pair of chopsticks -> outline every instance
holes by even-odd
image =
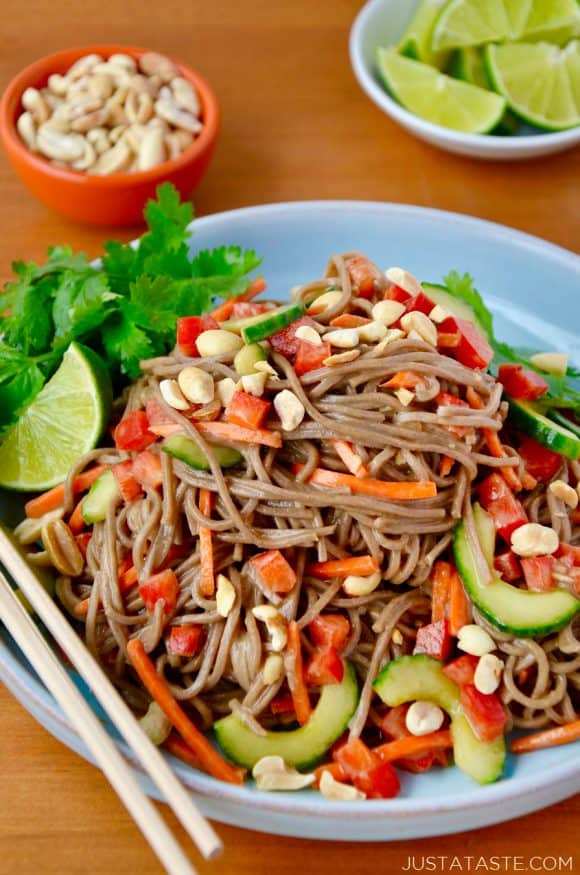
[[[169,875],[195,875],[196,871],[155,807],[142,790],[128,764],[99,720],[73,682],[14,593],[5,575],[0,570],[0,618],[22,651],[72,723],[161,862]],[[0,528],[0,560],[54,638],[59,644],[109,716],[205,858],[210,860],[222,852],[223,845],[211,826],[198,811],[191,796],[182,785],[158,749],[144,733],[135,717],[77,634],[43,587],[4,529]]]

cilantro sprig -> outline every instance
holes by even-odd
[[[99,265],[91,265],[85,253],[74,253],[68,245],[50,248],[46,262],[41,265],[19,261],[13,264],[14,279],[7,283],[0,301],[0,433],[19,416],[59,365],[68,346],[74,340],[89,346],[103,358],[117,387],[141,374],[139,364],[142,359],[167,353],[174,345],[176,324],[178,317],[202,314],[218,300],[242,294],[250,284],[249,274],[262,262],[253,250],[243,250],[236,246],[223,246],[191,255],[190,243],[193,206],[181,201],[174,187],[166,182],[157,189],[157,199],[147,204],[144,215],[148,228],[136,245],[108,242]]]
[[[461,299],[470,306],[488,335],[488,339],[494,351],[494,358],[489,369],[495,376],[501,363],[518,363],[540,374],[548,384],[549,388],[547,394],[534,403],[543,408],[563,408],[580,411],[580,393],[579,389],[580,371],[572,367],[568,367],[566,374],[562,376],[550,375],[535,366],[530,359],[536,350],[511,346],[497,339],[494,332],[493,317],[475,286],[473,277],[468,274],[461,275],[456,271],[451,271],[443,280],[448,292],[453,296]]]

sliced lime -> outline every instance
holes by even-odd
[[[400,53],[412,59],[433,65],[440,69],[445,69],[449,58],[449,52],[434,53],[431,48],[431,41],[434,26],[447,0],[422,0],[399,44],[398,49]]]
[[[568,129],[580,125],[580,42],[574,41],[564,48],[545,43],[530,44],[526,43],[487,46],[485,51],[486,67],[491,81],[496,91],[505,97],[509,107],[520,117],[534,126],[551,131]]]
[[[391,50],[379,49],[377,58],[379,70],[387,88],[404,107],[427,121],[467,133],[487,133],[497,125],[505,111],[505,100],[494,93],[457,80],[443,74],[432,67],[401,56]]]
[[[433,29],[432,42],[432,51],[439,52],[448,49],[523,38],[550,33],[570,25],[578,15],[577,0],[514,0],[451,0],[443,9]]]
[[[450,70],[450,74],[459,79],[487,90],[491,89],[491,85],[486,71],[484,58],[482,50],[477,47],[459,48],[454,54],[451,64]]]
[[[73,342],[68,349],[59,368],[17,422],[8,432],[0,448],[0,486],[21,491],[37,491],[47,489],[63,481],[73,463],[97,444],[110,413],[112,392],[108,374],[101,359],[88,349]]]

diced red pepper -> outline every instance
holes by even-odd
[[[478,657],[469,654],[465,654],[455,659],[446,665],[442,670],[444,674],[461,687],[467,684],[473,684],[475,670],[479,661]]]
[[[294,712],[294,704],[290,692],[285,692],[277,695],[270,703],[270,709],[272,713],[276,715],[281,714],[289,714]]]
[[[145,604],[147,611],[151,613],[154,611],[156,602],[162,599],[165,601],[164,610],[164,614],[170,614],[175,610],[177,599],[179,592],[179,582],[174,572],[170,568],[153,575],[146,581],[139,586],[139,592]]]
[[[508,717],[504,706],[496,694],[482,694],[473,684],[468,684],[461,687],[461,704],[468,721],[476,737],[481,741],[487,742],[495,740],[503,735]]]
[[[177,344],[184,355],[195,357],[199,357],[199,352],[197,348],[197,339],[201,333],[207,330],[219,329],[219,323],[210,315],[203,316],[196,316],[182,317],[177,320]]]
[[[188,624],[179,626],[172,626],[166,642],[166,646],[168,653],[179,656],[188,657],[192,657],[199,653],[202,647],[204,639],[204,632],[203,627],[199,624]]]
[[[393,300],[399,303],[406,304],[412,297],[410,294],[397,285],[394,285],[387,289],[383,297],[384,300]]]
[[[243,391],[236,391],[233,395],[225,411],[225,415],[227,421],[246,428],[255,429],[261,428],[263,423],[266,418],[271,407],[271,402]]]
[[[513,531],[529,521],[526,512],[520,501],[516,498],[504,479],[500,474],[492,473],[479,486],[480,503],[492,518],[497,532],[510,545],[510,538]]]
[[[351,281],[358,291],[358,296],[363,298],[370,299],[384,286],[385,282],[384,276],[376,266],[369,259],[364,256],[355,256],[347,260],[346,265]]]
[[[435,399],[436,403],[441,406],[457,406],[462,407],[469,408],[470,405],[465,401],[450,393],[446,392],[439,392]]]
[[[304,315],[285,328],[271,335],[268,339],[268,341],[273,350],[292,361],[297,352],[300,341],[296,336],[296,332],[299,327],[303,325],[315,327],[316,323],[310,316]]]
[[[494,353],[486,338],[479,332],[472,322],[455,317],[448,317],[439,326],[439,331],[445,334],[460,334],[458,345],[450,349],[451,353],[456,360],[467,367],[474,369],[486,369],[492,360]]]
[[[116,480],[122,497],[125,502],[130,502],[134,500],[142,494],[141,485],[135,477],[133,470],[133,462],[130,460],[114,464],[111,469]]]
[[[146,486],[155,489],[162,485],[162,466],[160,456],[148,450],[144,450],[136,456],[132,463],[134,477],[142,486]]]
[[[344,664],[337,651],[334,647],[317,648],[306,663],[305,670],[305,679],[308,686],[318,686],[341,683],[344,676]]]
[[[553,556],[539,556],[535,557],[522,558],[521,563],[522,568],[527,587],[531,591],[541,592],[553,589],[555,584],[552,577],[554,560]]]
[[[448,659],[451,652],[452,643],[447,619],[444,618],[436,622],[420,627],[417,631],[415,646],[413,652],[415,654],[422,653],[430,655],[437,659],[444,660]]]
[[[561,455],[543,446],[531,438],[525,438],[518,448],[518,452],[524,463],[527,472],[538,481],[543,482],[548,482],[553,479],[556,473],[562,465],[563,460]]]
[[[283,555],[280,550],[270,550],[256,555],[250,560],[250,564],[263,585],[272,592],[282,594],[290,592],[296,583],[297,577],[295,572]]]
[[[370,798],[391,798],[397,795],[400,789],[400,783],[395,771],[389,762],[381,763],[378,757],[364,743],[361,739],[353,739],[340,747],[333,754],[335,761],[339,763],[350,781]]]
[[[507,582],[513,582],[522,578],[522,570],[519,559],[513,551],[509,550],[495,556],[494,561],[494,567],[500,574],[503,580]]]
[[[84,558],[86,558],[88,548],[90,541],[92,537],[92,532],[83,532],[75,535],[75,541]]]
[[[525,370],[521,364],[513,363],[500,365],[498,372],[498,381],[503,384],[506,393],[514,399],[533,401],[545,394],[548,390],[549,386],[546,380],[534,371],[530,370]]]
[[[146,403],[145,410],[148,422],[150,426],[164,425],[172,422],[172,421],[169,415],[160,403],[156,399],[151,399]]]
[[[262,303],[257,302],[237,301],[233,304],[232,315],[233,319],[240,319],[247,318],[262,314],[268,311],[268,306]]]
[[[557,550],[554,555],[564,564],[570,567],[580,567],[580,547],[561,542]]]
[[[330,646],[335,648],[339,651],[344,647],[350,634],[351,628],[348,618],[339,614],[318,614],[308,626],[309,635],[312,642],[315,646],[322,647]]]
[[[388,740],[396,740],[407,737],[411,734],[406,725],[406,715],[410,704],[406,703],[389,709],[386,714],[381,720],[380,725],[381,730]],[[426,754],[420,754],[413,756],[402,758],[396,761],[395,765],[399,768],[412,773],[421,773],[429,770],[434,763],[436,757],[434,751]]]
[[[294,369],[297,375],[300,376],[306,373],[324,366],[324,360],[332,354],[331,344],[328,342],[324,342],[317,345],[301,339],[299,342],[294,363]]]
[[[424,313],[425,315],[429,315],[435,306],[434,302],[422,291],[405,302],[407,312],[418,311]]]
[[[145,449],[151,444],[157,440],[157,437],[148,430],[149,423],[148,418],[145,412],[141,410],[135,410],[127,415],[120,421],[115,429],[114,436],[115,444],[118,449],[132,451],[140,451]]]

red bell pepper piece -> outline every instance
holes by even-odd
[[[145,449],[151,444],[157,440],[157,437],[148,430],[149,423],[148,418],[145,412],[141,410],[135,410],[127,415],[120,421],[115,429],[114,434],[115,445],[118,449],[132,451],[140,451]]]
[[[348,618],[339,614],[318,614],[308,626],[309,635],[312,642],[315,646],[322,647],[332,647],[339,651],[344,647],[350,634],[351,628]]]
[[[419,311],[427,315],[429,315],[435,306],[434,302],[422,291],[405,302],[407,312],[415,311]]]
[[[131,460],[127,460],[113,465],[111,469],[116,481],[122,497],[125,502],[130,502],[136,499],[142,492],[141,486],[135,477],[133,471],[133,464]]]
[[[241,301],[237,301],[233,304],[232,313],[232,317],[235,319],[240,319],[247,318],[262,314],[268,311],[269,308],[265,304],[257,302]]]
[[[509,544],[512,532],[529,521],[526,512],[520,501],[516,498],[504,479],[500,474],[493,473],[484,480],[479,487],[480,500],[482,505],[492,518],[499,535]]]
[[[170,614],[175,610],[177,599],[179,592],[179,582],[174,572],[170,568],[153,575],[146,581],[139,586],[139,592],[145,604],[147,611],[153,613],[157,601],[163,599],[165,603],[164,608],[164,614]]]
[[[472,322],[455,317],[448,317],[439,326],[439,331],[446,335],[459,334],[459,341],[458,345],[450,348],[450,352],[456,360],[467,367],[474,369],[486,369],[492,360],[494,353],[486,338],[479,332]]]
[[[272,713],[276,715],[281,714],[289,714],[294,712],[294,706],[293,699],[289,691],[288,692],[278,694],[270,703],[270,709]]]
[[[506,393],[514,399],[533,401],[545,394],[548,390],[549,386],[546,380],[534,371],[530,370],[525,370],[521,364],[513,363],[500,365],[498,372],[498,379],[503,385]]]
[[[271,402],[265,400],[243,391],[236,391],[233,395],[225,410],[225,414],[227,421],[246,428],[255,429],[260,429],[271,407]]]
[[[447,619],[444,618],[436,622],[420,627],[417,631],[415,646],[413,652],[415,654],[422,653],[430,655],[437,659],[444,660],[448,659],[451,651],[452,643]]]
[[[383,297],[384,300],[393,300],[399,303],[406,304],[412,297],[410,294],[397,285],[394,285],[387,289]]]
[[[328,342],[324,342],[317,345],[301,339],[299,342],[294,363],[294,368],[297,375],[300,376],[310,371],[315,370],[324,366],[324,360],[332,354],[331,344]]]
[[[519,559],[513,551],[509,550],[495,556],[494,561],[494,567],[500,574],[503,580],[507,582],[513,582],[522,578],[522,570]]]
[[[199,653],[203,644],[204,636],[204,631],[202,626],[198,624],[187,624],[179,626],[172,626],[168,637],[166,641],[166,646],[168,653],[179,656],[188,657],[192,657]]]
[[[303,325],[315,327],[316,323],[310,316],[304,315],[285,328],[271,335],[268,339],[268,341],[273,350],[284,356],[292,361],[298,350],[298,347],[301,341],[296,336],[296,332],[299,327]]]
[[[553,556],[539,556],[535,557],[522,558],[521,563],[522,569],[528,590],[540,592],[548,591],[554,588],[553,571],[554,560]]]
[[[161,486],[163,480],[162,473],[162,466],[160,457],[149,450],[144,450],[136,456],[132,463],[133,475],[140,484],[155,489]]]
[[[203,316],[196,316],[182,317],[177,320],[177,344],[184,355],[195,357],[199,357],[199,352],[197,348],[197,339],[201,333],[207,330],[219,329],[219,323],[210,315]]]
[[[580,567],[580,547],[561,542],[554,556],[559,559],[561,562],[569,567]]]
[[[391,798],[397,795],[400,789],[400,783],[395,771],[389,762],[381,763],[377,755],[365,745],[361,739],[353,739],[340,747],[333,754],[335,761],[339,763],[350,781],[370,798]]]
[[[518,448],[518,452],[524,463],[527,472],[538,481],[543,482],[547,482],[551,481],[561,466],[563,461],[561,455],[543,446],[531,438],[525,438]]]
[[[344,664],[337,651],[333,646],[316,649],[305,665],[305,679],[308,686],[318,686],[341,683],[344,676]]]
[[[88,548],[90,541],[92,537],[92,532],[82,532],[74,536],[75,540],[84,558],[86,558]]]
[[[495,740],[503,735],[508,717],[504,706],[496,694],[484,694],[479,692],[474,685],[466,684],[461,689],[461,704],[468,721],[474,733],[479,740],[485,742]]]
[[[346,261],[346,265],[349,276],[358,296],[363,298],[370,299],[385,285],[385,278],[378,268],[369,259],[364,256],[354,256]]]
[[[465,654],[455,659],[446,665],[442,670],[444,674],[461,687],[467,684],[473,684],[475,670],[479,661],[478,657],[469,654]]]
[[[279,550],[270,550],[256,555],[249,561],[254,572],[266,588],[275,593],[285,594],[291,591],[297,580],[296,573]]]
[[[380,728],[387,740],[396,740],[407,737],[411,735],[406,725],[406,716],[409,706],[408,702],[389,709],[386,714],[381,720],[380,724]],[[421,773],[429,770],[436,760],[436,752],[431,752],[424,754],[419,754],[399,759],[395,762],[396,766],[411,773]]]

